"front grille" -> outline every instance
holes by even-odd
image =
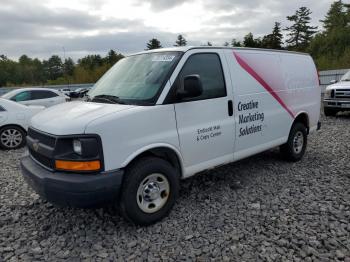
[[[31,141],[28,145],[29,152],[32,158],[33,158],[38,162],[48,168],[52,169],[54,168],[53,159],[48,155],[52,155],[53,152],[55,147],[56,142],[56,138],[55,137],[30,128],[28,130],[28,137],[31,138],[26,141]],[[34,143],[38,143],[38,147],[36,148],[34,147]],[[41,145],[46,146],[44,150]]]
[[[350,89],[336,89],[335,92],[335,98],[342,99],[350,99]]]
[[[30,148],[29,147],[29,152],[32,157],[41,164],[51,169],[55,168],[54,167],[53,160],[37,152],[36,152]]]
[[[40,143],[41,143],[48,146],[53,148],[55,146],[56,138],[52,136],[39,132],[31,128],[29,128],[28,131],[28,136],[32,138],[33,139],[40,141]]]

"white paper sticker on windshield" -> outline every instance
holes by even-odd
[[[152,59],[153,62],[170,62],[176,57],[173,55],[156,55],[158,56],[154,56]]]

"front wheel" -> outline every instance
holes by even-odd
[[[281,146],[280,150],[282,154],[286,159],[294,162],[298,161],[302,158],[305,153],[307,144],[307,129],[304,124],[300,123],[296,123],[292,126],[287,143]]]
[[[14,126],[7,126],[0,129],[0,148],[7,150],[16,149],[17,149],[24,146],[25,142],[25,133],[20,127]]]
[[[149,225],[158,221],[167,216],[173,206],[178,195],[179,187],[179,175],[175,168],[168,162],[162,159],[153,157],[147,157],[139,160],[132,164],[126,171],[121,194],[120,207],[122,215],[128,220],[139,225]]]

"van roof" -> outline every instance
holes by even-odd
[[[180,47],[160,48],[158,49],[148,50],[140,52],[131,55],[133,55],[147,53],[161,52],[165,52],[176,51],[185,52],[194,49],[220,49],[241,50],[250,50],[266,52],[273,52],[286,53],[304,55],[310,56],[308,55],[310,54],[301,52],[293,51],[282,50],[272,49],[257,48],[241,47],[235,47],[215,46],[182,46]]]

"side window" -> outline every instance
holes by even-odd
[[[57,97],[59,95],[51,91],[47,91],[47,98]]]
[[[195,54],[189,57],[181,71],[179,75],[179,80],[180,88],[183,89],[183,80],[185,76],[195,74],[199,75],[202,83],[203,88],[203,92],[201,96],[189,100],[199,100],[215,98],[222,97],[226,97],[226,90],[224,77],[222,68],[220,60],[218,54],[212,53],[203,53],[201,54]]]
[[[55,93],[50,91],[42,90],[44,91],[40,90],[35,90],[37,91],[32,91],[33,100],[34,99],[44,99],[51,98],[57,96],[59,96]]]
[[[31,100],[31,92],[29,91],[24,91],[19,93],[10,99],[13,101],[19,102]]]

